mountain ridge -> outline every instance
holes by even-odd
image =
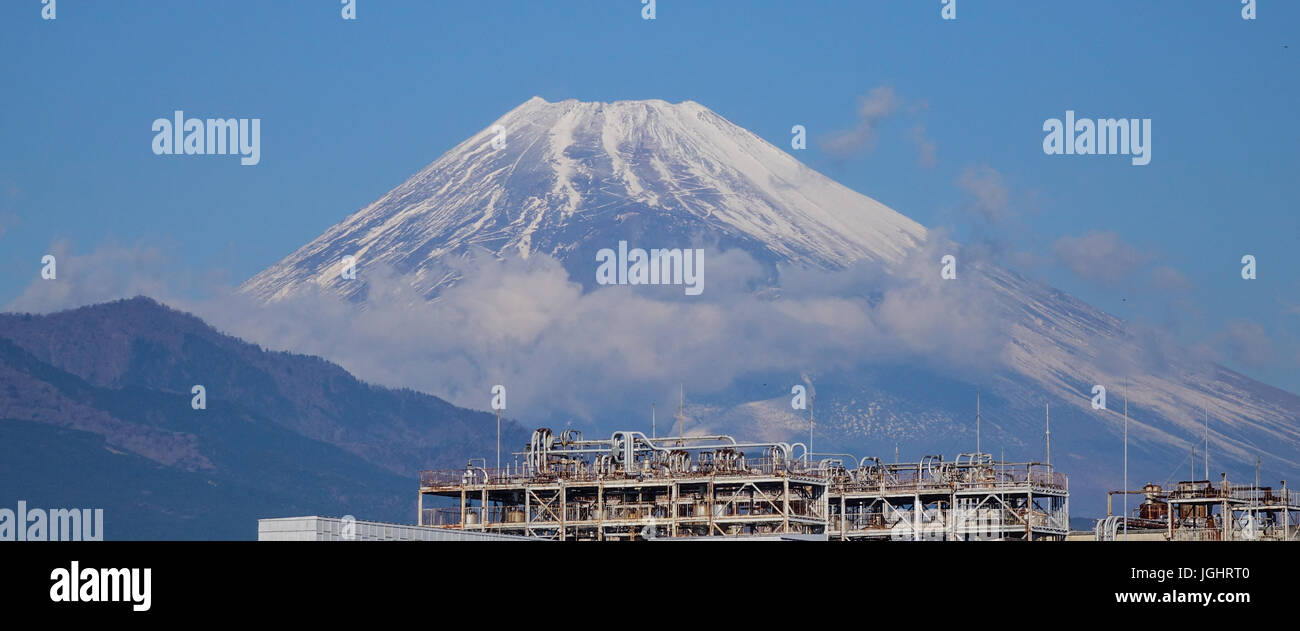
[[[0,477],[0,498],[6,506],[20,500],[53,506],[84,505],[104,508],[108,539],[250,539],[256,537],[256,519],[297,514],[356,515],[385,521],[412,522],[417,471],[427,468],[455,468],[495,447],[495,415],[454,406],[430,395],[369,385],[322,358],[267,350],[216,331],[200,319],[147,298],[135,298],[44,315],[0,313]],[[508,418],[502,425],[502,445],[523,445],[527,434]],[[190,387],[198,383],[206,388],[206,409],[192,409]]]

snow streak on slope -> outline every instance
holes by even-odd
[[[998,444],[1042,443],[1044,403],[1051,403],[1055,431],[1066,429],[1060,423],[1087,419],[1092,440],[1121,433],[1125,392],[1130,406],[1129,433],[1135,443],[1165,455],[1185,453],[1204,438],[1206,413],[1214,456],[1217,462],[1250,463],[1263,454],[1273,471],[1288,471],[1300,466],[1300,397],[1256,382],[1178,348],[1161,348],[1125,322],[1055,289],[993,265],[971,262],[962,272],[982,313],[975,317],[1000,322],[998,327],[984,332],[997,350],[989,354],[984,388],[986,433],[992,419]],[[956,435],[967,439],[963,449],[973,445],[974,388],[946,375],[911,366],[890,366],[891,379],[880,379],[879,369],[867,368],[822,377],[818,409],[832,411],[818,422],[841,438],[875,447],[905,440],[929,444]],[[745,413],[753,407],[747,402],[727,411],[731,429],[761,425],[789,426],[788,404],[779,416]],[[1101,385],[1108,390],[1107,411],[1092,410],[1093,386]],[[1157,468],[1174,466],[1177,462],[1152,463]],[[798,432],[783,438],[798,439]]]
[[[1263,449],[1268,449],[1287,466],[1300,466],[1300,424],[1296,423],[1299,397],[1255,382],[1176,348],[1157,354],[1122,320],[1100,311],[1064,293],[993,266],[980,266],[976,273],[978,281],[987,285],[1004,311],[1008,340],[1001,362],[1036,386],[1017,404],[1032,409],[1045,399],[1072,402],[1077,408],[1091,415],[1091,387],[1100,383],[1109,389],[1108,408],[1118,410],[1125,382],[1130,400],[1141,407],[1143,415],[1130,419],[1130,432],[1137,440],[1182,449],[1203,434],[1201,408],[1208,405],[1214,418],[1213,440],[1219,453],[1240,461],[1250,460]],[[1117,427],[1121,419],[1111,413],[1110,422]]]
[[[594,251],[626,238],[646,247],[683,247],[703,239],[759,253],[758,257],[835,269],[857,260],[896,262],[926,237],[926,229],[906,217],[815,172],[767,142],[692,101],[674,104],[656,100],[589,103],[571,100],[553,104],[534,97],[450,151],[398,187],[244,284],[243,290],[265,300],[277,300],[313,285],[359,297],[365,282],[339,283],[343,256],[354,255],[360,266],[383,264],[419,276],[417,290],[430,297],[449,279],[434,269],[440,258],[480,246],[500,255],[543,253],[594,267]],[[506,129],[506,146],[497,150],[492,143],[496,124]]]

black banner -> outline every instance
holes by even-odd
[[[989,615],[965,604],[979,603],[1016,612],[1154,612],[1175,617],[1268,610],[1293,602],[1294,590],[1287,594],[1300,544],[1067,542],[1055,544],[977,543],[770,543],[662,541],[638,543],[314,542],[89,542],[0,544],[0,594],[6,613],[181,621],[266,612],[305,618],[446,607],[483,607],[502,623],[523,614],[515,608],[521,599],[552,598],[555,605],[590,614],[595,603],[613,599],[623,603],[618,610],[648,620],[657,614],[648,610],[665,602],[698,603],[720,600],[748,608],[794,598],[829,618],[915,616],[918,610],[954,621]],[[941,612],[931,609],[937,604],[959,604]]]

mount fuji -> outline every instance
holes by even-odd
[[[922,225],[817,173],[765,141],[694,102],[624,101],[611,103],[547,102],[535,96],[447,153],[396,188],[242,285],[243,292],[274,302],[312,285],[360,298],[365,292],[365,283],[342,282],[343,256],[353,256],[363,264],[383,264],[418,275],[418,290],[430,297],[454,279],[421,273],[443,257],[464,255],[475,246],[502,256],[542,253],[586,266],[615,233],[631,242],[676,243],[704,237],[721,247],[743,249],[767,264],[781,262],[835,269],[857,260],[898,262],[927,237]],[[495,148],[496,129],[505,131],[504,148]]]
[[[447,263],[484,250],[499,258],[549,256],[559,261],[584,291],[594,291],[595,253],[620,241],[651,246],[705,244],[716,250],[742,250],[772,274],[797,267],[831,273],[866,265],[878,270],[893,287],[938,292],[939,251],[936,236],[915,221],[810,169],[784,151],[691,101],[548,102],[535,96],[460,144],[395,188],[243,284],[240,291],[269,305],[315,291],[363,304],[372,299],[364,275],[344,281],[345,256],[358,265],[393,268],[419,295],[434,301],[461,278]],[[944,341],[917,340],[912,359],[859,360],[816,371],[817,450],[885,455],[901,444],[908,454],[972,451],[980,439],[986,452],[1006,448],[1008,457],[1042,460],[1045,405],[1051,404],[1052,462],[1071,474],[1075,508],[1098,514],[1108,489],[1121,486],[1121,391],[1127,394],[1131,486],[1186,475],[1188,448],[1206,441],[1203,408],[1209,410],[1208,439],[1215,470],[1241,477],[1262,456],[1266,479],[1285,478],[1300,465],[1300,397],[1258,382],[1176,348],[1154,346],[1128,323],[1053,288],[983,260],[961,267],[962,297],[992,327],[975,331],[995,351],[976,373],[945,370],[943,361],[925,361],[927,347],[938,354]],[[789,410],[789,384],[800,382],[804,366],[758,370],[695,400],[688,412],[711,430],[800,440],[808,437],[807,417]],[[1101,384],[1109,390],[1109,411],[1092,409],[1092,387]],[[983,437],[975,437],[975,390],[982,390]],[[879,305],[878,287],[863,286],[864,301]],[[905,314],[895,332],[907,336],[906,320],[932,314]]]

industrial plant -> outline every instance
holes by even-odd
[[[1225,473],[1219,485],[1207,480],[1181,481],[1171,488],[1152,483],[1139,490],[1116,490],[1107,494],[1107,517],[1097,522],[1094,533],[1097,540],[1110,541],[1125,539],[1183,541],[1225,541],[1238,540],[1259,541],[1300,540],[1300,497],[1282,481],[1280,489],[1254,483],[1232,484]],[[1113,500],[1117,496],[1139,496],[1142,500],[1129,511],[1114,512]]]
[[[948,460],[938,454],[907,462],[846,454],[812,452],[812,417],[808,442],[743,442],[727,434],[685,434],[680,411],[675,435],[657,436],[652,413],[651,434],[632,430],[614,431],[608,439],[586,439],[580,430],[536,428],[524,450],[509,454],[502,466],[499,410],[496,462],[490,468],[486,458],[470,459],[462,469],[420,471],[415,526],[314,517],[259,520],[259,540],[461,540],[633,541],[638,540],[1036,541],[1127,540],[1190,541],[1300,541],[1300,498],[1282,481],[1279,489],[1261,485],[1258,462],[1254,484],[1231,484],[1226,473],[1218,485],[1209,481],[1209,416],[1205,422],[1204,479],[1108,492],[1106,518],[1096,520],[1092,530],[1070,530],[1068,478],[1051,464],[1050,408],[1045,407],[1045,462],[1012,462],[981,452],[979,400],[976,396],[976,450]],[[1142,498],[1130,510],[1130,495]],[[1195,479],[1197,450],[1191,451]],[[1114,497],[1123,498],[1117,512]]]
[[[726,538],[848,540],[1064,540],[1069,531],[1068,478],[1047,463],[998,461],[983,453],[960,454],[953,460],[929,455],[916,462],[882,462],[879,458],[810,453],[803,443],[741,442],[728,435],[649,436],[637,431],[616,431],[607,439],[588,439],[572,428],[555,435],[549,428],[536,429],[525,451],[515,453],[510,464],[489,468],[484,458],[469,462],[464,469],[420,472],[419,526],[560,540],[722,539]],[[440,501],[454,506],[428,507]]]
[[[524,449],[489,467],[486,458],[472,459],[462,469],[421,471],[419,481],[417,525],[405,525],[316,517],[264,519],[259,522],[260,540],[420,540],[431,541],[524,540],[595,541],[746,539],[751,540],[1120,541],[1300,541],[1300,497],[1282,481],[1280,488],[1251,484],[1195,480],[1108,492],[1106,517],[1097,521],[1092,532],[1070,530],[1068,477],[1048,462],[1009,462],[978,451],[959,454],[952,460],[933,454],[911,462],[810,451],[803,442],[742,442],[726,434],[656,436],[637,431],[616,431],[608,439],[586,439],[579,430],[538,428]]]

